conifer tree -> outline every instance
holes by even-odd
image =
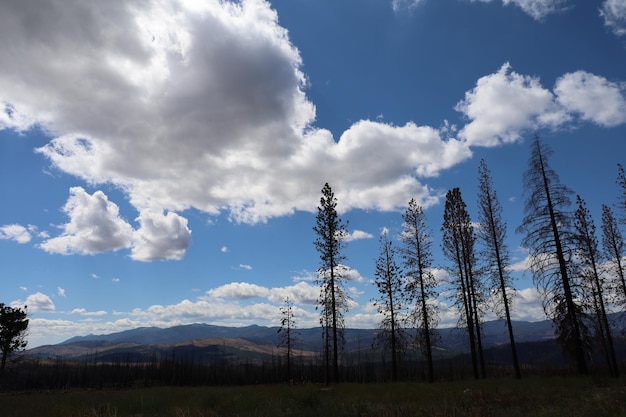
[[[0,376],[3,375],[7,362],[11,355],[26,348],[27,344],[25,337],[29,322],[26,305],[24,309],[7,306],[0,302]]]
[[[444,221],[442,226],[444,255],[453,263],[454,267],[449,270],[452,280],[454,295],[454,303],[460,310],[459,326],[467,326],[474,375],[475,379],[486,376],[486,371],[482,346],[481,327],[484,310],[485,297],[482,284],[478,278],[478,273],[474,248],[476,239],[473,226],[459,188],[455,188],[447,192],[444,213]]]
[[[431,249],[432,239],[422,207],[412,198],[403,217],[403,224],[400,239],[403,244],[400,250],[403,257],[407,282],[406,289],[408,301],[414,306],[409,317],[417,329],[417,341],[426,359],[428,368],[428,381],[432,383],[434,379],[434,373],[432,349],[436,336],[435,329],[438,323],[438,313],[435,305],[428,301],[436,298],[435,290],[437,283],[432,271],[432,253]]]
[[[502,208],[493,187],[490,171],[485,161],[481,159],[479,167],[479,195],[478,199],[479,211],[478,215],[480,226],[477,233],[483,247],[481,253],[483,261],[487,264],[486,269],[491,278],[491,292],[496,295],[496,305],[503,309],[496,309],[496,313],[505,319],[508,330],[515,375],[517,379],[521,378],[521,373],[517,353],[510,312],[514,290],[511,276],[508,271],[509,263],[509,252],[505,242],[506,236],[506,225],[502,219]]]
[[[626,273],[623,259],[626,254],[623,236],[619,228],[618,223],[611,209],[606,205],[602,205],[602,227],[603,237],[602,241],[606,259],[609,267],[607,272],[611,273],[615,280],[614,288],[617,295],[617,303],[621,305],[623,310],[626,309]]]
[[[517,231],[525,233],[522,243],[529,251],[530,269],[533,275],[533,279],[540,293],[544,295],[543,306],[548,317],[555,323],[557,340],[565,351],[574,357],[580,374],[588,374],[588,369],[586,357],[588,351],[586,329],[583,322],[584,308],[577,301],[585,298],[581,286],[576,281],[575,266],[572,260],[574,248],[572,225],[572,213],[567,210],[571,204],[570,198],[572,191],[560,182],[558,175],[548,164],[548,158],[553,151],[536,136],[532,143],[528,169],[524,172],[525,216]]]
[[[288,296],[285,300],[284,305],[280,308],[281,316],[281,324],[278,330],[281,338],[281,345],[285,348],[287,371],[287,381],[292,381],[292,364],[293,350],[294,346],[297,341],[296,332],[296,323],[293,311],[293,303]]]
[[[595,226],[591,214],[587,208],[585,201],[578,195],[576,201],[577,208],[575,215],[575,235],[577,254],[577,258],[582,265],[581,274],[592,297],[596,325],[599,341],[607,361],[611,376],[618,378],[619,374],[612,337],[606,310],[606,301],[605,280],[601,275],[600,266],[603,260],[598,245]]]
[[[332,378],[335,383],[339,382],[339,369],[338,362],[339,340],[342,336],[344,326],[343,313],[348,309],[342,283],[344,269],[340,263],[346,259],[342,252],[347,234],[347,227],[339,217],[337,211],[337,201],[331,188],[327,182],[323,187],[315,225],[313,229],[317,235],[314,244],[320,256],[321,265],[318,271],[318,278],[321,290],[319,303],[321,310],[320,321],[324,330],[327,376],[327,384],[329,380],[329,371],[331,360],[330,344],[332,340]]]
[[[380,250],[375,269],[375,281],[380,297],[373,302],[382,318],[377,338],[391,351],[392,381],[398,381],[398,364],[400,356],[405,350],[406,336],[402,324],[402,320],[405,310],[405,302],[404,283],[402,279],[402,271],[397,264],[395,258],[395,250],[385,230],[380,237]]]

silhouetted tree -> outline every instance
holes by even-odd
[[[468,331],[474,376],[477,380],[481,375],[484,379],[486,373],[482,345],[481,328],[482,318],[484,314],[484,304],[485,298],[482,284],[478,278],[474,246],[476,238],[471,220],[459,188],[455,188],[447,192],[444,213],[444,219],[442,227],[443,237],[443,254],[455,265],[450,271],[454,293],[454,302],[460,310],[459,326],[465,325]]]
[[[0,349],[1,355],[0,364],[0,375],[3,375],[7,361],[11,355],[26,348],[27,344],[25,337],[29,322],[26,307],[23,309],[7,306],[0,302]]]
[[[417,341],[426,359],[428,368],[428,380],[432,383],[434,379],[432,348],[436,336],[435,329],[438,323],[438,313],[435,304],[428,301],[436,298],[435,290],[437,283],[431,270],[432,262],[432,254],[431,249],[432,239],[422,207],[412,198],[403,217],[403,224],[400,239],[403,244],[400,250],[403,257],[407,282],[406,289],[408,301],[414,306],[409,317],[417,328]]]
[[[623,261],[625,254],[624,240],[615,218],[609,206],[602,205],[602,217],[603,247],[608,266],[607,271],[612,274],[616,281],[614,288],[617,295],[617,303],[621,305],[622,309],[626,309],[626,279]]]
[[[548,164],[548,158],[553,151],[536,136],[532,143],[528,169],[524,172],[525,215],[518,231],[526,234],[521,243],[529,249],[530,266],[535,284],[544,297],[543,304],[546,314],[555,324],[558,341],[566,352],[572,354],[577,363],[579,373],[588,374],[585,329],[583,321],[583,307],[576,301],[584,299],[580,285],[576,284],[572,261],[574,246],[572,227],[572,213],[566,210],[571,204],[570,196],[573,192],[560,182],[558,175]]]
[[[605,355],[611,376],[618,378],[619,374],[611,332],[605,305],[605,281],[599,269],[603,259],[599,250],[595,226],[591,214],[587,208],[585,201],[578,195],[576,201],[577,208],[574,221],[577,258],[583,267],[581,273],[587,287],[592,296],[594,314],[596,319],[596,326],[600,344]]]
[[[510,313],[514,291],[511,276],[508,271],[510,256],[505,241],[507,228],[502,219],[502,209],[492,182],[490,171],[485,161],[481,159],[479,167],[479,193],[478,197],[479,213],[478,217],[480,225],[477,233],[482,245],[481,258],[486,264],[486,270],[491,278],[491,291],[495,295],[496,313],[501,318],[503,317],[506,321],[511,348],[512,358],[516,378],[521,378],[521,373],[517,353]]]
[[[395,250],[385,230],[380,237],[380,254],[376,262],[375,273],[375,283],[379,292],[379,298],[373,300],[378,312],[383,317],[380,324],[380,331],[376,338],[391,350],[392,381],[397,381],[398,377],[397,367],[400,354],[405,351],[406,337],[402,324],[403,315],[405,308],[404,301],[405,297],[404,290],[404,283],[402,279],[402,272],[395,260]]]
[[[280,308],[281,314],[281,324],[278,330],[281,340],[281,345],[286,349],[287,381],[292,380],[292,366],[293,348],[297,341],[296,330],[296,323],[293,312],[293,302],[287,297],[285,300],[284,305]]]
[[[620,221],[622,224],[626,224],[626,174],[624,170],[623,165],[618,163],[617,165],[618,169],[618,177],[616,182],[619,187],[620,191],[618,198],[617,206],[620,211]]]
[[[327,182],[323,187],[315,225],[313,229],[318,236],[314,243],[321,260],[321,266],[318,270],[318,277],[321,289],[320,298],[321,316],[320,321],[324,329],[327,371],[330,363],[330,340],[332,340],[332,350],[333,382],[339,382],[338,351],[340,334],[343,330],[343,312],[348,310],[341,281],[344,269],[341,264],[345,257],[342,252],[347,234],[346,226],[339,217],[337,211],[337,201],[330,186]]]

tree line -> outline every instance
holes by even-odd
[[[597,347],[604,357],[611,376],[619,377],[619,370],[608,315],[610,306],[623,311],[626,306],[626,281],[624,271],[624,242],[620,226],[626,224],[626,177],[622,165],[618,164],[619,208],[623,216],[618,220],[609,205],[602,205],[602,248],[599,243],[593,219],[582,196],[577,196],[572,210],[573,191],[561,182],[558,175],[548,164],[553,150],[536,135],[531,144],[527,170],[523,173],[524,196],[524,218],[515,231],[523,235],[522,244],[528,251],[528,266],[535,284],[542,297],[544,311],[554,325],[556,339],[563,351],[573,359],[580,374],[588,374],[592,348]],[[472,220],[460,189],[456,187],[447,191],[441,228],[442,236],[441,248],[447,263],[444,267],[449,275],[452,303],[459,313],[458,327],[466,330],[474,379],[486,378],[482,329],[485,315],[490,308],[506,323],[510,343],[512,368],[516,378],[522,377],[511,316],[515,288],[511,272],[510,254],[506,242],[508,229],[487,163],[481,159],[478,169],[478,216]],[[438,313],[435,290],[439,284],[433,275],[432,236],[422,207],[412,198],[403,214],[402,230],[396,246],[385,231],[381,234],[379,255],[375,264],[375,282],[380,296],[373,301],[381,318],[377,344],[389,350],[392,380],[397,380],[399,360],[411,345],[419,348],[427,365],[427,381],[434,381],[433,350],[437,342]],[[317,272],[320,291],[318,306],[323,334],[327,382],[339,382],[339,354],[347,309],[347,297],[344,285],[346,278],[343,250],[348,226],[337,215],[337,200],[328,182],[323,188],[314,228],[317,237],[315,247],[320,256],[320,266]],[[290,332],[296,324],[291,313],[288,320]]]

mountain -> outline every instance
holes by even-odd
[[[145,327],[104,335],[91,335],[74,337],[56,345],[41,346],[27,351],[28,356],[40,358],[55,358],[79,360],[118,361],[129,361],[138,362],[149,361],[174,354],[205,361],[219,359],[232,361],[238,359],[263,361],[278,353],[279,338],[278,327],[249,326],[245,327],[228,327],[203,324],[191,324],[167,328]],[[551,321],[525,322],[520,321],[513,323],[517,343],[544,341],[554,339],[554,333]],[[449,354],[457,354],[467,351],[467,336],[464,330],[454,328],[438,329],[440,337],[437,347],[439,351]],[[323,342],[321,328],[297,329],[297,339],[294,345],[299,355],[307,356],[320,354]],[[377,333],[377,329],[344,329],[345,349],[348,352],[371,351]],[[498,320],[484,323],[483,332],[483,347],[488,348],[509,344],[508,332],[504,321]]]

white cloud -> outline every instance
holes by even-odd
[[[0,226],[0,240],[13,240],[18,243],[23,244],[28,243],[32,237],[28,229],[18,224],[12,224],[8,225]]]
[[[186,250],[190,244],[191,232],[187,225],[188,223],[187,219],[175,213],[171,212],[164,213],[151,210],[146,210],[141,213],[137,219],[140,224],[140,228],[134,233],[131,254],[132,259],[140,261],[167,260],[173,259],[178,260],[183,258]]]
[[[336,143],[328,131],[311,128],[316,112],[304,94],[305,79],[298,50],[292,45],[268,3],[257,0],[236,3],[213,1],[205,2],[201,13],[175,1],[107,5],[97,2],[67,10],[62,3],[43,3],[38,11],[17,4],[3,10],[0,34],[14,49],[0,58],[4,69],[0,77],[1,99],[30,116],[55,139],[39,149],[58,169],[96,184],[110,183],[120,187],[143,218],[147,209],[172,213],[193,207],[213,215],[225,210],[237,221],[254,223],[300,210],[314,210],[320,188],[327,179],[333,181],[344,210],[355,208],[393,209],[405,204],[410,195],[429,205],[435,201],[430,190],[413,177],[433,175],[471,156],[469,150],[460,142],[442,139],[436,129],[414,125],[396,126],[367,120],[353,125]],[[83,13],[80,31],[68,22],[77,20],[73,13]],[[53,250],[85,250],[64,244],[67,240]],[[19,23],[29,19],[40,24],[23,28]],[[41,16],[58,16],[43,22]],[[27,39],[37,40],[30,48]]]
[[[227,284],[208,291],[207,294],[212,297],[217,298],[247,299],[261,297],[266,297],[270,294],[270,289],[253,284],[242,282],[235,282],[233,283]]]
[[[602,5],[600,10],[600,14],[604,20],[605,25],[611,29],[615,35],[620,36],[626,35],[626,2],[623,0],[605,0]]]
[[[132,235],[132,227],[125,221],[119,217],[119,209],[117,205],[109,201],[106,195],[101,191],[97,191],[91,196],[82,187],[71,187],[70,196],[62,210],[70,218],[69,223],[60,226],[62,232],[60,236],[51,238],[41,243],[40,247],[49,253],[70,254],[74,253],[85,254],[94,254],[124,248],[130,246]]]
[[[392,7],[395,12],[397,12],[405,10],[412,10],[416,8],[419,4],[425,1],[426,0],[392,0]]]
[[[465,94],[465,98],[457,104],[456,109],[466,115],[471,121],[459,131],[459,136],[465,140],[471,145],[484,146],[494,146],[501,142],[508,143],[516,141],[520,138],[520,131],[544,124],[558,125],[566,120],[567,116],[558,110],[550,91],[542,87],[538,79],[513,72],[509,63],[505,63],[497,72],[480,78],[477,82],[476,87]]]
[[[50,297],[40,292],[28,295],[25,301],[20,300],[16,300],[11,303],[11,307],[17,307],[22,308],[26,306],[29,313],[46,312],[50,312],[55,311],[55,306],[53,302]]]
[[[85,308],[75,308],[69,313],[72,314],[76,314],[84,316],[103,316],[108,314],[107,312],[102,310],[98,311],[91,312],[86,310]]]
[[[62,297],[66,297],[66,293],[64,288],[60,287],[57,287],[57,295],[58,295]]]
[[[518,6],[526,13],[535,19],[540,20],[546,17],[547,15],[558,12],[565,9],[565,7],[569,2],[569,0],[502,0],[504,5],[512,4]]]
[[[252,266],[245,264],[239,264],[239,267],[237,268],[247,270],[251,270],[253,269]]]
[[[579,114],[582,119],[593,122],[605,127],[612,127],[626,122],[626,98],[624,94],[625,88],[618,83],[610,82],[605,78],[583,71],[577,71],[573,73],[567,73],[558,79],[554,90],[557,96],[558,102],[571,113]]]
[[[359,230],[354,230],[345,237],[344,241],[347,242],[358,240],[366,239],[370,239],[373,238],[373,235],[369,233]]]
[[[228,247],[224,246],[221,248],[221,252],[223,253],[227,253],[229,251]]]
[[[464,99],[457,104],[456,109],[464,114],[470,121],[459,131],[459,136],[471,146],[494,146],[500,143],[509,143],[519,140],[523,131],[542,127],[559,128],[566,126],[578,117],[605,127],[611,127],[626,123],[626,98],[624,94],[624,87],[603,77],[581,71],[565,74],[557,79],[553,92],[543,87],[538,78],[522,75],[512,71],[510,63],[505,63],[497,72],[480,78],[477,82],[476,87],[466,93]]]

